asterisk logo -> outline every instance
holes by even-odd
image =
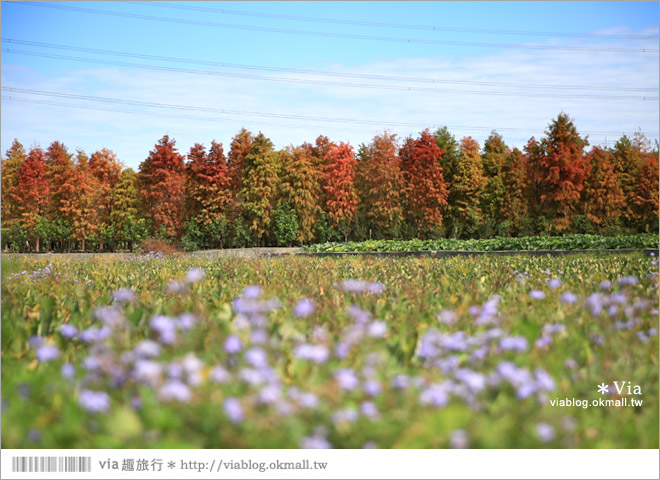
[[[608,393],[608,385],[603,383],[599,385],[598,386],[598,390],[600,394],[604,394]]]

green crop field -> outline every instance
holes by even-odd
[[[2,256],[2,446],[11,448],[658,448],[658,265],[654,256],[622,254],[579,254],[563,257],[349,258],[286,257],[208,260],[186,256],[141,255],[123,258],[55,259]]]

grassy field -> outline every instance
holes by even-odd
[[[147,255],[119,259],[100,257],[89,260],[70,258],[51,260],[2,256],[2,445],[7,448],[554,448],[658,448],[658,260],[638,253],[560,257],[459,257],[444,259],[313,258],[293,257],[211,260],[186,256],[163,257]],[[564,400],[627,402],[628,406],[553,406]],[[597,385],[609,386],[608,393],[600,393]]]

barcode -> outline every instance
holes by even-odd
[[[91,472],[91,457],[66,457],[44,456],[22,456],[20,457],[12,457],[12,472]]]

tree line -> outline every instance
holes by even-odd
[[[481,147],[471,136],[457,140],[446,127],[401,140],[387,131],[355,149],[350,144],[320,136],[314,142],[275,150],[272,141],[261,132],[256,135],[243,128],[232,138],[227,154],[222,144],[212,141],[208,149],[197,142],[186,156],[177,150],[174,139],[164,135],[136,171],[124,167],[113,152],[104,148],[88,156],[83,150],[71,154],[63,144],[55,140],[45,151],[37,145],[28,150],[16,139],[2,160],[2,247],[13,251],[132,250],[141,242],[154,236],[188,249],[307,244],[326,241],[404,238],[489,238],[495,236],[551,235],[565,233],[593,233],[611,235],[658,230],[658,151],[640,131],[631,138],[624,135],[611,148],[592,146],[579,134],[571,118],[563,112],[550,122],[543,139],[531,138],[523,149],[509,148],[495,130]]]

